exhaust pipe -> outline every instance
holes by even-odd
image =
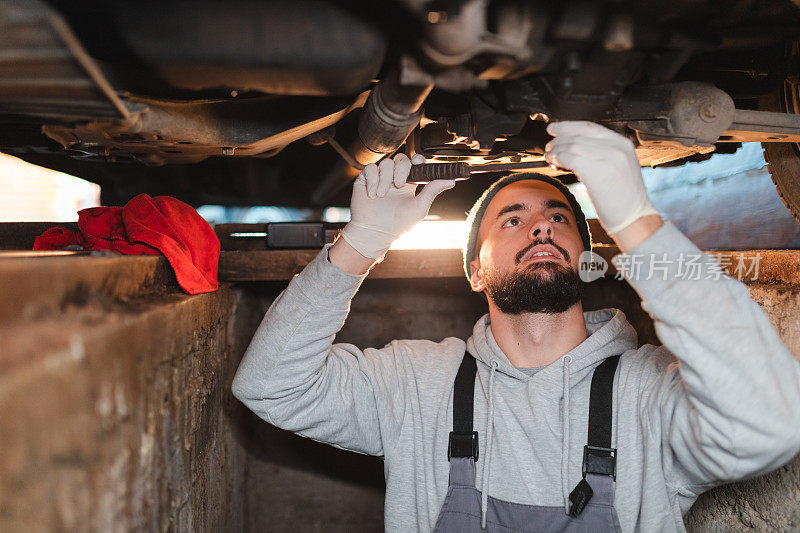
[[[402,85],[400,69],[394,69],[387,77],[379,82],[369,95],[358,126],[358,136],[349,147],[347,151],[361,168],[369,164],[377,162],[396,151],[404,142],[413,129],[417,126],[422,115],[422,105],[433,87],[433,81],[423,85]],[[314,205],[323,205],[334,197],[339,191],[356,177],[360,169],[352,167],[344,161],[340,161],[314,191],[311,200]]]

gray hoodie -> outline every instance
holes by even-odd
[[[453,380],[466,349],[478,362],[474,419],[481,443],[476,482],[480,490],[498,499],[532,505],[567,506],[567,495],[581,479],[582,451],[587,439],[589,389],[593,369],[606,357],[622,354],[616,377],[613,418],[614,442],[618,455],[614,502],[623,531],[684,531],[682,517],[700,493],[717,484],[765,473],[789,461],[800,449],[800,364],[793,358],[743,283],[714,273],[719,264],[713,256],[702,254],[699,280],[679,276],[680,254],[703,253],[668,221],[636,249],[613,258],[616,265],[642,260],[641,277],[625,269],[624,276],[640,295],[664,346],[638,345],[636,333],[621,311],[609,308],[584,313],[589,338],[553,363],[530,375],[513,366],[494,340],[488,314],[477,321],[470,339],[396,340],[379,349],[332,342],[348,314],[350,302],[365,276],[350,275],[329,262],[326,246],[273,302],[240,364],[232,386],[233,394],[267,422],[315,440],[384,459],[386,483],[385,520],[386,531],[431,531],[448,489],[447,439],[452,428]],[[646,280],[650,263],[659,268]]]

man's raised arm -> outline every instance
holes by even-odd
[[[405,155],[399,155],[393,160],[385,160],[378,166],[369,164],[355,181],[351,203],[351,219],[333,245],[326,245],[305,269],[293,278],[269,308],[242,360],[232,383],[233,394],[263,419],[281,428],[346,449],[374,455],[383,455],[386,435],[392,431],[379,416],[384,403],[402,396],[401,377],[396,375],[391,348],[361,350],[350,344],[332,344],[349,311],[350,302],[372,265],[384,255],[394,240],[425,217],[436,195],[455,184],[451,179],[428,183],[415,197],[416,185],[406,183],[412,163]]]
[[[547,130],[558,137],[548,145],[548,161],[572,169],[586,186],[602,223],[624,252],[613,259],[621,273],[642,298],[642,306],[653,318],[659,339],[665,344],[649,354],[648,363],[659,371],[657,380],[642,391],[640,413],[648,427],[663,442],[662,462],[673,486],[679,495],[691,497],[721,482],[753,476],[774,469],[791,459],[800,449],[800,364],[792,357],[759,305],[753,301],[745,284],[723,275],[716,259],[703,253],[670,222],[662,222],[647,196],[632,144],[626,138],[596,124],[581,122],[551,124]],[[697,270],[685,276],[687,267]]]

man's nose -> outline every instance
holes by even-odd
[[[534,219],[529,232],[529,236],[532,240],[539,239],[552,238],[552,226],[549,220],[543,216],[539,216]]]

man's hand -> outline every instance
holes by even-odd
[[[595,123],[580,121],[563,121],[549,124],[546,131],[555,137],[546,147],[545,160],[549,163],[571,170],[586,186],[599,218],[608,233],[613,236],[632,225],[636,220],[649,215],[659,215],[652,205],[645,189],[640,166],[632,143],[623,136]]]
[[[385,159],[378,165],[373,164],[367,165],[354,182],[351,204],[351,220],[341,232],[341,237],[360,254],[368,258],[378,259],[382,257],[397,238],[409,230],[426,216],[435,197],[443,191],[455,186],[455,180],[435,180],[425,185],[418,195],[415,195],[417,184],[406,183],[413,162],[404,154],[399,154],[392,159]],[[424,156],[417,154],[413,160],[414,165],[424,163]]]

